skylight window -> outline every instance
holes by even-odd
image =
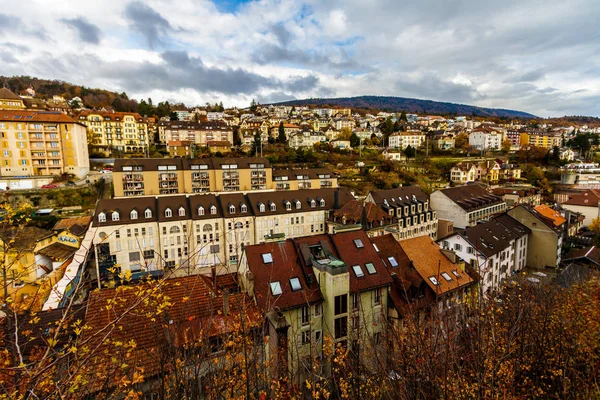
[[[360,265],[355,265],[353,266],[352,267],[354,272],[357,278],[358,277],[363,277],[364,275],[364,273]]]
[[[452,270],[453,275],[458,278],[462,277],[461,276],[458,272],[457,270]]]
[[[365,266],[366,267],[369,274],[375,274],[376,272],[376,270],[373,263],[366,263]]]
[[[388,257],[388,260],[392,268],[393,267],[398,267],[398,263],[396,259],[394,258],[396,257],[390,256],[392,257]]]
[[[274,281],[276,282],[271,282],[270,285],[271,291],[273,296],[278,296],[282,294],[282,290],[281,285],[279,281]]]
[[[300,281],[298,277],[293,277],[295,278],[290,278],[290,284],[292,291],[296,291],[301,289],[302,287]]]
[[[433,284],[437,286],[440,285],[440,284],[436,278],[437,277],[432,276],[428,278],[432,283]]]
[[[373,246],[378,253],[379,251],[379,250],[376,244],[374,243],[373,242]]]
[[[442,272],[441,274],[443,278],[447,281],[452,281],[452,279],[450,275],[446,272]]]
[[[265,264],[269,263],[273,263],[273,258],[271,253],[265,253],[261,255],[263,256],[262,257],[263,261]]]
[[[357,248],[364,248],[364,245],[361,239],[354,239],[354,243]]]

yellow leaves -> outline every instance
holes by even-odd
[[[56,346],[57,342],[58,342],[57,340],[53,338],[49,338],[47,341],[47,342],[49,346],[49,347],[53,347]]]
[[[75,346],[71,346],[69,349],[69,352],[75,354],[78,350],[79,349]]]

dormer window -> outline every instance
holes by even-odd
[[[296,203],[296,209],[301,209],[301,202],[297,200]]]
[[[98,222],[106,222],[106,214],[102,212],[98,214]]]
[[[259,203],[259,211],[261,212],[265,212],[265,205],[261,203],[260,205]]]
[[[169,208],[168,207],[165,211],[165,217],[169,218],[172,217],[172,210]]]
[[[132,210],[130,213],[130,218],[131,220],[135,220],[138,219],[138,212],[136,210]]]
[[[150,209],[146,209],[144,215],[145,213],[145,218],[152,218],[152,211]]]
[[[112,214],[112,221],[119,221],[120,219],[119,213],[116,211],[115,210]]]
[[[276,207],[275,203],[271,203],[270,206],[270,210],[272,211],[276,211]]]
[[[229,213],[231,214],[235,214],[235,207],[234,205],[230,205],[229,208]]]
[[[315,200],[311,199],[310,202],[310,204],[311,208],[315,208],[316,207],[316,203]]]
[[[215,215],[217,212],[216,206],[212,205],[214,206],[211,206],[210,211],[211,215]]]
[[[205,211],[203,206],[199,206],[198,209],[198,215],[201,216],[205,215]]]
[[[287,201],[286,200],[285,206],[286,204],[286,210],[289,210],[287,211],[291,210],[291,203]]]
[[[247,206],[244,204],[243,203],[240,207],[241,212],[243,213],[247,212]]]
[[[325,206],[325,201],[326,200],[322,199],[320,201],[320,206],[323,207]]]
[[[185,209],[184,207],[180,207],[178,211],[178,214],[180,217],[185,216]]]

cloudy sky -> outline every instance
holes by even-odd
[[[542,116],[577,115],[600,115],[600,0],[594,0],[430,0],[408,1],[386,0],[258,0],[254,1],[224,0],[76,0],[0,0],[0,75],[30,75],[126,92],[132,97],[176,101],[192,105],[221,101],[227,106],[247,106],[253,97],[263,103],[297,98],[372,95],[393,95],[522,110]]]

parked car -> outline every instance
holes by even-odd
[[[51,189],[58,188],[59,186],[58,184],[50,183],[51,184],[46,184],[41,187],[41,188],[46,189]]]

